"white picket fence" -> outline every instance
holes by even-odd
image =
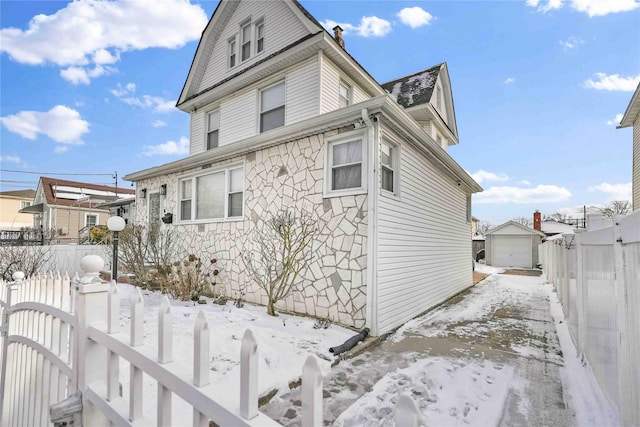
[[[608,400],[618,411],[621,425],[640,426],[640,236],[640,211],[624,217],[618,217],[607,227],[594,230],[576,230],[576,235],[567,235],[561,240],[545,242],[539,250],[543,273],[549,282],[553,283],[559,297],[573,339],[582,357],[590,366]]]
[[[15,275],[16,282],[0,283],[0,302],[2,310],[0,401],[0,426],[39,426],[51,423],[49,415],[50,406],[66,399],[72,404],[76,398],[79,405],[67,407],[67,418],[57,418],[77,426],[148,425],[168,426],[172,424],[172,396],[177,396],[192,408],[192,425],[209,426],[209,419],[222,426],[281,426],[258,410],[258,373],[257,344],[250,330],[245,331],[241,348],[240,396],[224,403],[214,398],[216,387],[209,380],[210,336],[208,323],[203,313],[199,312],[194,328],[194,358],[192,367],[173,361],[172,330],[172,317],[169,301],[165,298],[159,311],[157,343],[144,342],[143,318],[144,314],[143,299],[139,290],[131,306],[131,328],[128,335],[120,330],[120,300],[115,282],[102,282],[97,276],[104,263],[100,257],[93,255],[83,258],[82,265],[85,274],[81,279],[48,275],[23,280]],[[315,356],[309,356],[303,367],[302,378],[302,426],[322,426],[322,374]],[[396,425],[411,427],[422,425],[422,416],[410,396],[401,395],[395,410]],[[156,419],[146,419],[143,415],[143,373],[157,381]],[[120,357],[130,363],[129,391],[124,399],[119,391]]]

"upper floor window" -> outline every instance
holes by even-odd
[[[223,219],[241,217],[243,212],[244,176],[244,171],[242,166],[217,171],[186,178],[179,181],[180,221]]]
[[[283,81],[264,89],[260,92],[260,132],[264,132],[279,127],[284,126],[285,118],[285,82]]]
[[[219,110],[216,110],[208,113],[207,136],[207,144],[206,149],[209,150],[218,147],[219,139],[219,129],[220,115]]]
[[[338,139],[328,141],[328,145],[325,182],[328,184],[325,189],[325,193],[336,192],[342,193],[346,190],[361,190],[365,188],[365,167],[363,166],[364,152],[364,141],[363,134],[361,133],[355,135],[347,136],[340,135]]]
[[[396,191],[396,182],[397,176],[396,172],[397,168],[397,147],[386,142],[381,142],[381,155],[380,159],[381,167],[381,188],[394,194]]]
[[[21,201],[20,204],[20,209],[23,209],[27,207],[31,206],[32,203],[29,201]]]
[[[251,54],[251,24],[252,23],[248,22],[241,27],[241,60],[244,61],[250,58]]]
[[[229,68],[235,67],[236,63],[236,38],[234,37],[228,41],[228,58]]]
[[[339,107],[342,108],[351,105],[352,101],[352,90],[350,86],[343,82],[340,82],[339,91]]]
[[[264,23],[262,20],[255,24],[255,38],[256,54],[261,53],[264,49]]]

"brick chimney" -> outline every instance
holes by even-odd
[[[537,209],[533,214],[533,228],[538,231],[541,231],[541,214]]]
[[[333,29],[334,33],[334,37],[335,39],[342,48],[345,49],[345,43],[343,37],[342,39],[342,35],[343,29],[338,25],[336,25]]]

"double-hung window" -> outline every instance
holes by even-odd
[[[180,180],[179,184],[180,194],[180,221],[184,222],[234,218],[242,217],[244,194],[244,168],[240,166],[198,175]]]
[[[98,215],[92,214],[85,214],[85,227],[89,227],[92,228],[96,226],[98,221]]]
[[[264,23],[261,19],[261,21],[256,22],[254,31],[255,37],[255,44],[256,54],[257,54],[261,53],[264,49]]]
[[[27,207],[31,206],[32,203],[28,201],[21,201],[20,204],[20,209],[23,209]]]
[[[209,150],[218,147],[219,126],[220,120],[220,114],[219,109],[208,113],[207,136],[207,144],[206,149]]]
[[[241,37],[241,60],[244,61],[250,58],[251,54],[251,22],[248,22],[242,25],[240,33]]]
[[[397,153],[397,148],[394,146],[386,142],[381,142],[380,160],[381,166],[380,170],[381,174],[381,185],[382,189],[395,194],[396,188],[396,175]]]
[[[228,64],[229,68],[231,68],[235,67],[236,63],[236,37],[234,36],[233,38],[228,41]]]
[[[352,90],[350,86],[343,82],[340,82],[339,89],[339,107],[342,108],[351,105],[351,99]]]
[[[285,81],[280,82],[262,90],[260,94],[260,133],[279,127],[284,126],[285,118]]]
[[[363,164],[364,156],[364,135],[360,133],[351,137],[344,137],[333,141],[329,141],[327,161],[327,186],[325,190],[326,193],[335,192],[343,192],[346,190],[360,190],[365,188],[365,179],[364,174],[365,168]]]

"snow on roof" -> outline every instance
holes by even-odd
[[[406,108],[416,105],[426,104],[430,100],[442,63],[438,65],[411,75],[385,83],[380,85],[395,98],[400,105]]]
[[[555,220],[544,220],[541,224],[541,230],[546,234],[550,234],[569,233],[573,234],[574,226],[569,224],[562,223]]]

